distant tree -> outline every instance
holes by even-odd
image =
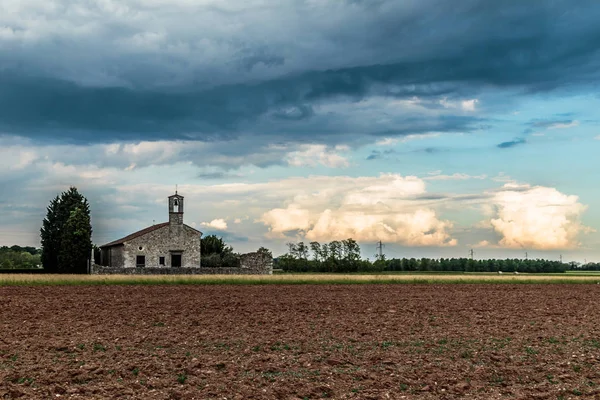
[[[225,243],[222,238],[215,235],[209,235],[200,239],[201,241],[202,267],[239,267],[239,256],[233,252],[233,248]]]
[[[341,260],[342,258],[342,245],[340,241],[334,240],[328,244],[329,252],[329,257],[335,261]]]
[[[309,243],[309,245],[313,253],[313,259],[316,263],[317,262],[321,261],[323,258],[322,253],[321,246],[319,242],[314,241]]]
[[[272,258],[272,252],[268,249],[264,247],[260,247],[257,251],[257,253],[266,255],[267,256],[271,258]]]
[[[361,259],[360,252],[360,247],[356,241],[351,238],[349,238],[342,241],[344,260],[349,261],[357,261]]]
[[[223,255],[226,253],[232,253],[233,251],[232,247],[227,245],[223,240],[223,239],[215,235],[210,235],[201,238],[201,253],[204,257],[204,255],[216,254]]]
[[[346,272],[355,272],[359,270],[361,258],[360,253],[360,247],[356,241],[351,238],[349,238],[342,241],[343,257],[343,264],[342,269]]]
[[[308,256],[308,248],[305,244],[305,243],[301,241],[296,246],[296,250],[298,258],[303,260],[307,260]]]
[[[10,247],[4,246],[0,247],[0,269],[10,269],[14,268],[19,269],[37,268],[40,263],[40,254],[39,250],[29,246],[25,247],[15,245]]]
[[[288,253],[291,257],[298,258],[298,252],[297,250],[298,248],[296,244],[292,242],[289,242],[285,245],[287,245],[289,250]]]
[[[92,249],[91,238],[92,230],[90,222],[90,210],[88,200],[74,187],[70,187],[68,191],[64,192],[52,200],[47,208],[47,215],[43,222],[40,232],[42,248],[41,260],[45,270],[51,273],[85,273],[85,266]]]
[[[26,252],[32,255],[40,254],[40,250],[35,248],[36,247],[28,246],[24,246],[24,247],[16,245],[10,246],[10,250],[20,253],[22,252]]]

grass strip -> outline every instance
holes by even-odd
[[[439,275],[416,274],[408,275],[385,275],[307,274],[258,275],[50,275],[5,274],[0,276],[0,286],[41,286],[64,285],[259,285],[280,284],[291,285],[314,284],[600,284],[600,277],[558,274],[554,275],[546,274],[539,276],[535,274],[507,275],[490,274],[486,275],[451,274]]]

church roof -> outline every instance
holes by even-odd
[[[126,236],[120,239],[113,241],[99,247],[109,247],[122,244],[125,242],[146,234],[161,228],[169,225],[169,221],[164,223],[156,224],[143,229]]]
[[[100,246],[100,248],[109,247],[120,245],[127,241],[131,240],[144,235],[153,231],[169,225],[169,222],[165,222],[159,224],[153,225],[133,233],[128,235],[124,237]],[[202,232],[185,224],[183,225],[188,228],[193,230],[201,234]]]

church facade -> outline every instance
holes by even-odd
[[[183,223],[184,209],[184,197],[176,193],[168,197],[168,204],[169,218],[168,222],[156,224],[106,244],[100,247],[100,256],[99,265],[112,268],[199,268],[201,264],[201,232]]]

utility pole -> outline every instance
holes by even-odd
[[[528,254],[529,253],[525,252],[525,257],[526,261],[528,258]]]
[[[384,245],[380,240],[378,243],[377,248],[379,253],[378,255],[378,259],[381,260],[383,259],[383,252],[382,252]]]
[[[562,265],[563,260],[562,262],[562,254],[560,254],[560,262]]]
[[[474,257],[474,250],[472,249],[470,249],[469,254],[472,261]]]

